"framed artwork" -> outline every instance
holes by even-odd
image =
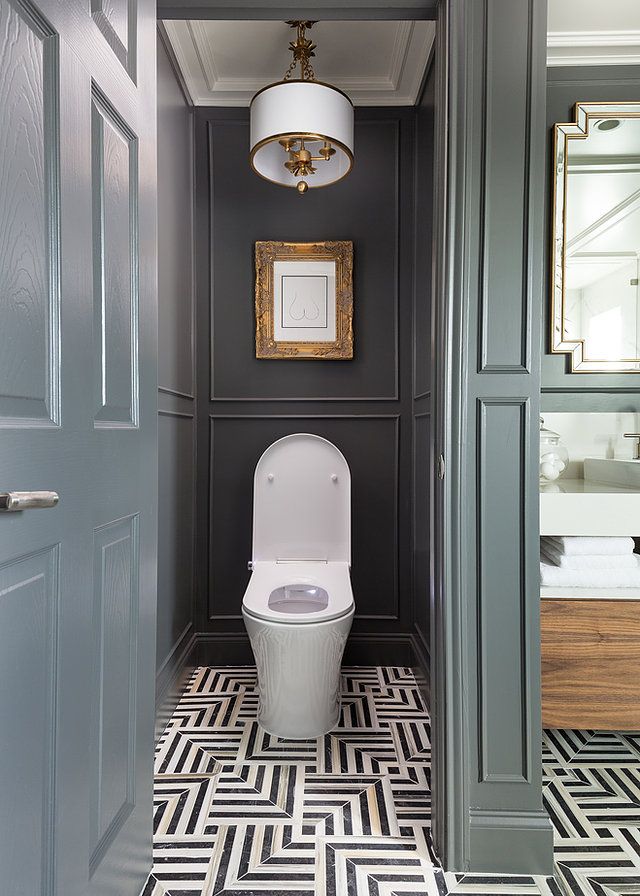
[[[353,297],[352,292],[353,246],[352,241],[334,241],[307,243],[260,241],[255,244],[256,281],[255,286],[256,326],[256,357],[267,359],[344,360],[353,359]]]

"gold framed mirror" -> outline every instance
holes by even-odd
[[[640,103],[623,103],[576,103],[574,123],[556,124],[554,130],[554,180],[551,267],[551,352],[570,354],[572,373],[640,372]]]

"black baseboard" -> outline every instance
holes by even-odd
[[[194,631],[192,626],[188,626],[176,643],[170,653],[156,673],[156,714],[155,736],[157,740],[164,729],[168,720],[174,711],[178,701],[195,666],[195,650],[197,643],[197,635]]]
[[[253,665],[255,661],[247,634],[243,632],[226,633],[222,632],[203,632],[197,634],[196,659],[198,665],[215,666],[236,666]]]
[[[347,643],[343,661],[345,665],[383,665],[414,666],[416,661],[415,651],[413,647],[413,636],[409,634],[357,633],[350,636]],[[235,633],[201,633],[197,634],[196,657],[197,664],[206,665],[251,665],[255,662],[247,634],[243,632]]]
[[[219,666],[242,666],[255,664],[247,632],[222,633],[218,632],[196,633],[189,629],[185,632],[159,670],[156,679],[156,738],[160,735],[175,707],[190,675],[195,667],[200,665]],[[343,661],[345,665],[362,666],[379,665],[413,667],[423,695],[428,704],[429,692],[429,671],[428,650],[419,633],[355,633],[348,638]]]
[[[366,666],[412,666],[413,656],[410,635],[406,634],[384,633],[357,633],[350,636],[347,643],[343,661],[345,665]]]
[[[413,654],[413,663],[414,673],[424,701],[426,706],[430,706],[431,677],[430,670],[430,655],[428,646],[420,632],[417,630],[410,636]]]

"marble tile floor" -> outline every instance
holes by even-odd
[[[555,878],[444,873],[433,854],[430,836],[430,722],[411,669],[391,667],[343,668],[341,720],[337,728],[324,738],[304,742],[275,739],[258,727],[256,677],[254,667],[200,667],[194,673],[157,746],[154,812],[154,865],[140,896],[381,896],[446,896],[450,893],[550,896],[637,896],[640,892],[640,735],[579,731],[545,731],[543,746],[545,801],[555,827]]]

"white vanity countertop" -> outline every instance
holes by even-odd
[[[609,589],[553,587],[543,586],[540,590],[542,599],[583,599],[630,600],[640,601],[640,589],[636,588],[625,588]]]
[[[545,495],[572,494],[605,494],[609,493],[618,495],[625,494],[640,496],[640,489],[633,488],[594,481],[582,479],[562,479],[562,478],[553,483],[540,487],[540,492],[541,496]]]
[[[634,489],[579,479],[560,479],[555,483],[540,488],[540,535],[581,535],[640,536],[640,489]]]

